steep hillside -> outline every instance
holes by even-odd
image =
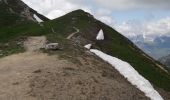
[[[123,77],[110,65],[100,59],[96,57],[91,53],[84,50],[76,46],[72,47],[73,45],[70,43],[67,47],[69,46],[69,52],[74,53],[74,55],[69,55],[65,50],[65,45],[63,50],[59,50],[57,55],[50,55],[43,53],[39,50],[45,44],[46,40],[45,36],[35,36],[33,37],[28,37],[28,39],[24,41],[24,46],[26,50],[24,53],[17,54],[5,57],[0,60],[0,64],[3,66],[0,66],[0,97],[1,100],[11,100],[15,99],[20,100],[95,100],[108,99],[125,100],[123,99],[130,100],[150,100],[142,92],[132,85]]]
[[[36,30],[41,27],[37,24],[36,18],[35,20],[34,15],[38,16],[40,19],[45,21],[49,20],[49,19],[38,13],[34,10],[28,7],[26,4],[19,0],[1,0],[0,3],[0,49],[1,47],[0,53],[0,57],[15,53],[19,52],[24,51],[21,47],[20,37],[22,37],[24,33],[26,35],[25,31],[26,32],[29,31]]]
[[[170,67],[170,55],[168,55],[168,56],[160,58],[159,61],[169,67]]]
[[[146,78],[148,79],[157,86],[163,88],[167,90],[170,90],[170,85],[169,87],[170,79],[170,75],[165,66],[164,66],[158,62],[151,58],[139,49],[131,42],[126,38],[110,27],[99,21],[95,19],[89,14],[81,10],[77,10],[57,19],[45,23],[46,25],[49,24],[54,27],[53,28],[55,32],[56,33],[51,33],[54,35],[52,36],[58,35],[56,36],[60,35],[63,37],[67,37],[70,33],[70,32],[66,30],[71,30],[75,31],[73,27],[75,27],[81,31],[72,38],[72,39],[76,45],[77,44],[83,46],[90,43],[94,44],[93,47],[99,49],[104,52],[111,55],[119,58],[130,63],[136,70]],[[101,28],[103,30],[105,34],[105,40],[101,41],[96,41],[96,36]],[[55,38],[54,37],[50,37],[53,38]]]
[[[164,66],[147,55],[139,49],[130,41],[115,30],[103,23],[97,20],[91,15],[81,10],[77,10],[69,13],[61,17],[54,20],[49,20],[43,16],[38,14],[33,10],[27,6],[18,5],[19,1],[14,3],[14,0],[1,0],[0,2],[2,6],[1,12],[3,12],[0,16],[0,20],[2,20],[0,31],[0,57],[4,57],[0,61],[1,64],[6,64],[3,66],[9,66],[9,69],[2,68],[3,70],[7,70],[11,69],[13,64],[17,61],[16,66],[16,71],[12,71],[11,76],[19,74],[16,73],[20,71],[17,66],[26,66],[33,66],[28,70],[31,72],[25,72],[21,73],[24,77],[28,77],[31,81],[30,86],[32,95],[41,99],[41,95],[42,96],[47,99],[52,98],[55,100],[59,95],[61,99],[65,96],[64,95],[58,94],[57,90],[61,90],[62,92],[68,94],[71,98],[81,94],[82,98],[85,96],[93,97],[95,99],[100,99],[95,96],[106,95],[113,98],[110,93],[113,93],[116,97],[116,94],[121,94],[116,98],[122,99],[127,99],[128,95],[133,94],[128,98],[129,100],[136,99],[140,99],[144,100],[147,99],[139,90],[134,87],[114,69],[108,64],[97,57],[84,48],[85,45],[90,43],[93,44],[93,48],[100,50],[110,55],[118,58],[129,63],[143,76],[151,82],[156,89],[160,89],[165,92],[158,91],[163,95],[164,95],[170,91],[170,77],[169,70]],[[47,37],[45,41],[50,42],[56,42],[60,44],[61,50],[54,51],[44,50],[38,52],[42,52],[50,54],[47,56],[43,54],[34,52],[28,53],[27,52],[22,54],[5,57],[6,56],[16,53],[24,52],[26,50],[24,44],[26,40],[29,43],[31,43],[28,38],[31,36],[32,37],[38,36],[38,40],[40,36]],[[100,41],[96,40],[96,36],[101,28],[103,30],[105,39]],[[22,6],[24,10],[26,6],[29,10],[29,16],[22,16],[22,11],[23,13]],[[36,14],[40,18],[45,21],[40,24],[35,21],[34,14]],[[8,60],[15,61],[12,64],[5,62]],[[5,80],[10,82],[9,78],[3,78],[2,82]],[[37,65],[39,69],[35,70],[34,69],[36,67],[31,65]],[[37,60],[31,57],[34,55],[37,56]],[[54,56],[53,59],[50,59],[49,55]],[[72,92],[78,90],[74,96]],[[105,91],[100,94],[96,91],[101,91]],[[109,84],[112,88],[104,86]],[[54,62],[59,60],[59,65]],[[104,96],[99,98],[109,99]],[[19,57],[19,60],[13,60],[17,57]],[[66,66],[62,60],[66,61]],[[71,88],[73,84],[76,88]],[[58,66],[64,64],[64,67]],[[12,11],[8,11],[11,7]],[[85,89],[80,87],[85,86]],[[83,91],[87,89],[90,91]],[[68,92],[63,90],[70,90]],[[48,59],[50,63],[47,63]],[[35,62],[33,63],[27,63],[29,62]],[[60,67],[60,69],[54,69]],[[126,91],[131,91],[129,93]],[[94,95],[97,93],[99,95]],[[10,91],[6,91],[10,93]],[[40,43],[41,41],[37,42]],[[118,90],[115,92],[113,91]],[[33,44],[34,47],[34,41]]]
[[[40,18],[45,21],[49,20],[49,19],[38,13],[34,10],[30,8],[24,3],[20,0],[1,0],[0,3],[0,14],[1,12],[0,19],[0,26],[1,28],[5,26],[8,26],[20,24],[27,21],[35,21],[36,23],[36,19],[34,18],[34,14],[38,16]]]
[[[5,37],[1,40],[1,42],[5,42],[11,40],[21,37],[23,37],[31,35],[45,35],[48,37],[49,41],[58,42],[67,42],[68,40],[63,39],[65,38],[73,32],[76,31],[74,28],[75,27],[81,31],[71,39],[75,42],[73,43],[78,45],[83,46],[89,43],[93,43],[95,47],[93,48],[97,48],[106,53],[119,58],[123,60],[128,62],[135,67],[135,69],[139,71],[140,75],[141,74],[152,82],[157,86],[161,87],[167,90],[170,90],[169,84],[170,80],[169,74],[167,74],[167,72],[165,68],[158,62],[154,60],[148,56],[139,49],[131,42],[126,38],[110,27],[99,21],[93,18],[93,16],[81,10],[77,10],[77,11],[72,12],[64,16],[51,21],[48,21],[43,23],[43,27],[35,23],[27,24],[22,26],[14,27],[16,28],[10,27],[11,28],[6,30],[6,28],[0,30],[1,32],[1,37]],[[98,32],[102,28],[105,34],[105,40],[103,41],[96,41],[96,36]]]

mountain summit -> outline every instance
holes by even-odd
[[[22,100],[40,100],[42,99],[49,100],[110,100],[114,99],[119,100],[162,100],[162,98],[168,100],[170,95],[170,77],[169,70],[163,65],[150,57],[138,48],[132,42],[112,28],[96,19],[90,14],[81,10],[76,10],[54,20],[50,20],[42,15],[39,14],[34,10],[30,8],[22,2],[18,0],[0,0],[0,12],[2,12],[0,16],[0,58],[0,90],[0,99],[5,100],[13,99]],[[52,46],[57,45],[57,49],[50,50],[45,48],[48,46]],[[42,19],[41,23],[35,18]]]

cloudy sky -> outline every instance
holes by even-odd
[[[128,37],[133,37],[138,35],[142,35],[146,40],[147,41],[153,41],[154,38],[158,36],[170,36],[170,5],[170,0],[22,0],[31,7],[36,10],[40,13],[46,16],[51,19],[53,19],[61,16],[71,11],[78,9],[82,9],[92,14],[98,19],[106,23],[120,32],[124,35]]]

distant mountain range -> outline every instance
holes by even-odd
[[[51,20],[40,14],[19,0],[0,0],[0,71],[2,75],[0,75],[0,89],[1,87],[0,96],[1,100],[6,100],[6,98],[10,98],[20,100],[27,100],[25,99],[33,100],[28,97],[35,98],[34,100],[38,100],[42,99],[47,100],[113,100],[111,99],[120,100],[148,100],[147,95],[141,93],[146,91],[154,97],[152,98],[158,97],[153,95],[154,92],[151,93],[147,87],[153,88],[151,83],[163,97],[168,100],[170,88],[170,72],[165,66],[150,57],[135,45],[135,43],[144,50],[151,52],[155,49],[156,50],[160,48],[167,48],[169,37],[160,37],[152,42],[146,42],[144,37],[140,36],[133,38],[132,39],[134,43],[115,30],[113,28],[98,20],[92,15],[82,10],[76,10],[58,18]],[[56,43],[61,46],[61,50],[48,50],[42,49],[46,43]],[[96,50],[104,52],[100,54],[105,56],[100,58],[88,50],[83,47],[88,44],[92,44],[91,50]],[[100,30],[103,30],[101,37],[97,38]],[[139,83],[134,86],[131,81]],[[42,20],[42,23],[35,19],[38,18]],[[138,88],[140,87],[144,87],[141,92]],[[145,77],[147,80],[142,81]],[[31,50],[27,50],[28,46]],[[107,58],[102,60],[103,57]],[[157,89],[162,89],[161,91]]]
[[[0,28],[12,25],[18,25],[22,23],[25,23],[30,21],[37,22],[35,17],[33,16],[36,16],[40,18],[44,21],[48,21],[49,19],[44,16],[40,14],[36,11],[28,6],[23,2],[20,0],[0,0]]]
[[[152,40],[154,41],[146,41],[144,36],[143,35],[139,35],[134,37],[129,37],[135,44],[149,55],[154,58],[157,59],[162,58],[160,57],[168,56],[166,55],[170,54],[170,37],[166,36],[157,36],[157,37]]]

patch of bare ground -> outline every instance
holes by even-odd
[[[46,54],[39,51],[39,49],[43,47],[46,41],[46,37],[31,37],[23,44],[27,50],[25,53],[16,54],[0,59],[0,100],[149,100],[143,93],[133,86],[123,77],[110,65],[104,62],[100,59],[96,57],[92,54],[88,52],[84,52],[83,54],[78,57],[72,57],[76,59],[77,62],[72,62],[67,59],[62,59],[55,55],[50,56]]]
[[[72,63],[68,61],[65,61],[68,63],[60,63],[56,62],[53,66],[49,66],[49,68],[41,69],[41,71],[39,71],[35,72],[32,76],[32,80],[30,85],[31,89],[31,95],[38,98],[40,100],[149,100],[148,98],[144,96],[144,94],[133,86],[114,69],[108,64],[97,58],[92,55],[91,56],[89,55],[83,54],[79,57],[77,57],[77,59],[79,63]]]

